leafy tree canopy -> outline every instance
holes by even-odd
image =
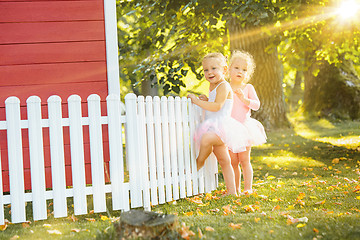
[[[337,9],[341,1],[331,1],[325,0],[319,1],[305,0],[299,1],[292,0],[286,1],[274,0],[270,1],[262,0],[239,1],[233,0],[220,1],[214,0],[176,0],[166,1],[131,0],[127,1],[117,1],[119,45],[120,56],[121,78],[126,81],[131,81],[135,87],[145,80],[151,80],[153,85],[158,84],[162,86],[165,95],[172,92],[179,93],[181,86],[185,88],[184,79],[190,69],[198,79],[202,78],[201,67],[201,59],[204,54],[210,51],[220,51],[228,54],[229,48],[227,21],[235,17],[239,19],[243,27],[250,27],[254,30],[252,34],[265,33],[272,36],[272,40],[269,44],[268,50],[280,45],[282,60],[295,67],[306,69],[310,63],[325,60],[331,63],[339,63],[343,58],[352,60],[358,64],[360,51],[358,19],[346,20],[341,21]]]

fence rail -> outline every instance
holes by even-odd
[[[26,222],[26,202],[32,202],[33,221],[48,218],[48,200],[52,201],[54,217],[66,217],[68,213],[68,198],[73,198],[74,215],[87,214],[88,195],[92,196],[94,212],[105,212],[107,207],[106,202],[106,194],[111,192],[112,210],[126,210],[139,207],[150,209],[152,205],[156,205],[210,191],[217,187],[217,162],[212,156],[201,171],[196,171],[196,151],[192,137],[195,128],[201,119],[201,111],[185,98],[173,97],[146,97],[129,94],[125,96],[126,115],[121,115],[120,100],[117,95],[109,95],[106,99],[107,116],[102,116],[100,97],[94,93],[87,98],[88,116],[83,117],[80,97],[74,94],[67,99],[68,117],[64,119],[62,112],[64,106],[59,96],[51,96],[47,101],[48,119],[42,119],[41,99],[36,96],[28,97],[27,102],[27,120],[22,120],[20,114],[20,100],[16,97],[10,97],[5,101],[6,113],[6,121],[0,121],[0,130],[5,130],[7,138],[8,164],[10,191],[4,193],[2,174],[0,178],[0,225],[4,224],[6,215],[4,206],[11,204],[11,223]],[[23,142],[22,129],[28,130],[30,160],[31,190],[24,190]],[[52,188],[46,188],[43,132],[45,128],[49,128]],[[69,127],[72,187],[66,186],[64,139],[64,127]],[[89,136],[91,167],[91,185],[86,184],[84,149],[84,126],[89,127]],[[109,169],[110,181],[106,182],[104,163],[104,156],[109,156]],[[1,160],[0,168],[7,165]],[[105,134],[103,125],[107,126],[107,134]],[[103,145],[108,140],[108,148]],[[108,151],[107,155],[103,151]]]

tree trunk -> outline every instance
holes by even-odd
[[[346,119],[358,119],[360,116],[360,79],[353,66],[352,62],[348,60],[343,60],[342,64],[338,67],[333,64],[331,65],[326,62],[322,62],[320,66],[320,70],[317,76],[312,75],[314,66],[310,67],[308,71],[306,72],[305,77],[304,105],[303,105],[305,112],[307,112],[311,115],[322,117]]]
[[[253,117],[262,122],[267,129],[289,126],[288,120],[286,116],[286,112],[283,89],[282,88],[282,78],[281,65],[278,58],[276,49],[270,53],[266,51],[269,41],[269,37],[266,33],[259,31],[260,27],[243,27],[240,21],[235,18],[228,22],[228,26],[230,37],[230,44],[231,50],[236,50],[238,49],[246,51],[252,54],[256,63],[256,67],[254,75],[250,82],[254,85],[261,103],[261,107],[258,111],[253,113]]]

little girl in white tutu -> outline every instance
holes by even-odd
[[[244,190],[243,194],[252,194],[252,187],[253,171],[250,159],[251,146],[262,144],[266,142],[266,135],[262,124],[258,121],[250,117],[251,115],[251,110],[258,110],[260,106],[260,102],[253,85],[249,84],[248,83],[255,69],[255,63],[252,56],[249,53],[240,51],[234,51],[230,60],[230,67],[229,71],[230,75],[230,83],[234,93],[234,103],[231,116],[243,124],[246,128],[249,141],[246,146],[246,151],[237,153],[230,149],[231,163],[234,170],[236,187],[237,192],[240,193],[241,173],[239,162],[243,171],[244,179]]]
[[[246,150],[249,140],[246,135],[248,131],[245,126],[231,117],[231,113],[233,104],[233,92],[230,85],[225,79],[225,75],[227,71],[227,65],[226,58],[220,53],[210,53],[204,57],[202,62],[205,78],[210,83],[209,90],[209,98],[203,95],[198,98],[193,94],[189,94],[188,97],[195,104],[206,110],[206,120],[200,125],[196,131],[194,138],[200,147],[197,159],[197,167],[198,171],[204,165],[205,161],[213,151],[223,171],[224,180],[226,185],[228,194],[236,195],[234,171],[232,167],[228,147],[233,152],[237,153]]]

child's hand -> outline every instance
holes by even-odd
[[[208,101],[208,97],[206,95],[202,94],[200,96],[199,94],[199,99],[203,101]]]
[[[195,100],[196,102],[197,97],[193,94],[189,94],[188,93],[187,98],[190,98],[192,103],[194,103]]]
[[[234,91],[234,92],[241,100],[244,99],[245,96],[244,95],[243,91],[239,88]]]

